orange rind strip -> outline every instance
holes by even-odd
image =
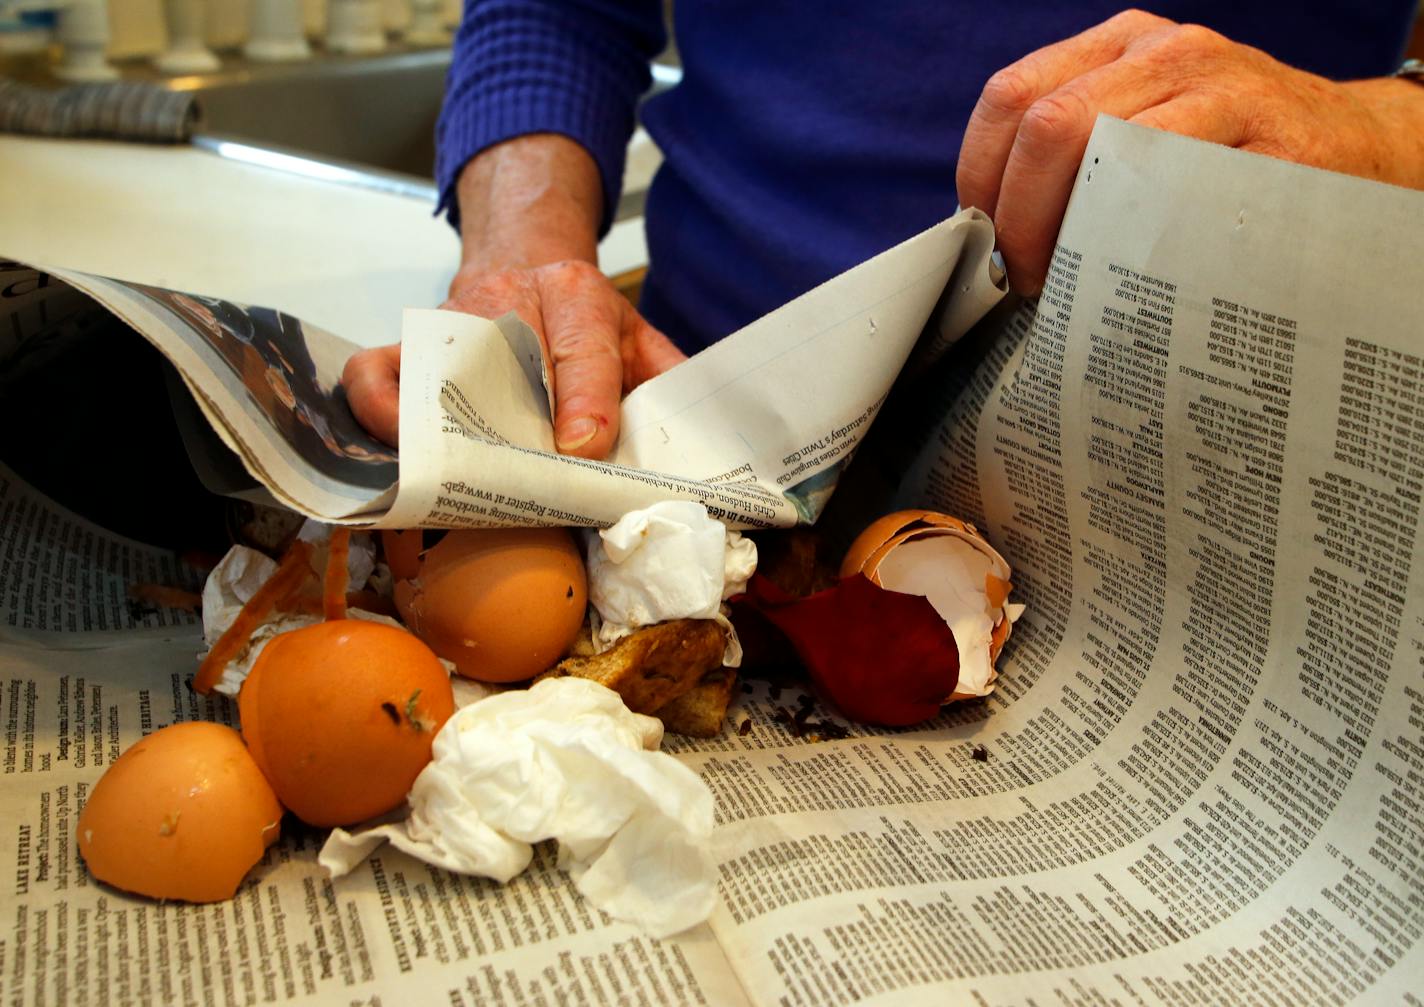
[[[350,530],[341,527],[333,529],[329,543],[323,594],[323,617],[327,620],[338,620],[346,618],[346,608]]]
[[[312,545],[299,540],[293,544],[280,563],[277,570],[253,595],[244,605],[233,622],[217,641],[202,662],[193,680],[192,687],[199,694],[208,694],[221,679],[223,668],[243,651],[252,634],[283,598],[296,591],[311,573]]]
[[[413,529],[404,531],[382,530],[381,537],[385,558],[395,580],[411,580],[418,576],[420,568],[420,556],[423,544],[423,535],[421,529]]]

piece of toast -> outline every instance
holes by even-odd
[[[735,691],[737,680],[735,669],[720,667],[705,673],[697,686],[654,711],[653,715],[662,721],[666,730],[671,733],[701,738],[716,737],[721,733],[727,710]]]
[[[645,627],[622,639],[602,654],[571,656],[536,678],[571,676],[594,680],[619,693],[630,711],[658,716],[662,709],[686,694],[703,691],[704,677],[720,670],[726,643],[724,629],[713,620],[678,619]],[[674,718],[686,718],[693,726],[704,727],[709,715],[703,708],[715,701],[719,690],[724,690],[730,699],[730,688],[718,676],[707,678],[708,692],[699,699],[691,699],[673,711]]]

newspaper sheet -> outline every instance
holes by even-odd
[[[260,480],[282,503],[313,515],[343,516],[375,508],[393,498],[398,466],[394,450],[368,435],[351,414],[338,383],[342,366],[357,346],[279,310],[237,303],[220,298],[53,268],[39,269],[13,264],[6,275],[23,285],[29,276],[52,285],[59,282],[88,295],[148,339],[170,360],[212,427],[253,476]]]
[[[923,332],[929,345],[949,345],[1003,296],[988,262],[993,234],[986,217],[971,209],[930,229],[791,302],[632,392],[623,402],[618,443],[607,463],[554,455],[547,401],[538,348],[511,335],[512,328],[449,312],[407,312],[400,402],[403,455],[400,495],[382,524],[405,527],[547,524],[609,526],[625,513],[663,499],[695,499],[733,528],[784,526],[814,520]],[[478,483],[452,475],[480,472]]]
[[[917,342],[921,361],[935,358],[1004,295],[1002,280],[990,264],[993,230],[986,216],[970,209],[878,256],[732,335],[687,363],[638,387],[623,403],[619,445],[606,463],[560,456],[554,449],[549,383],[536,335],[513,315],[493,322],[453,312],[408,311],[403,329],[402,424],[404,453],[398,464],[394,450],[370,438],[353,419],[337,378],[354,345],[279,310],[56,268],[4,267],[0,282],[18,290],[67,286],[89,295],[155,344],[174,365],[212,427],[246,468],[279,502],[320,520],[399,528],[527,525],[607,526],[628,510],[664,499],[696,499],[736,528],[813,522]],[[3,305],[17,330],[26,301]],[[451,474],[481,472],[477,486]]]
[[[844,480],[848,491],[881,444],[910,453],[893,504],[932,505],[973,519],[1014,565],[1016,598],[1029,604],[1001,660],[997,691],[911,730],[857,728],[800,691],[753,682],[736,702],[721,738],[666,746],[700,772],[716,795],[722,902],[707,927],[656,943],[591,912],[542,853],[533,871],[504,888],[382,854],[352,876],[331,883],[314,866],[318,835],[293,827],[232,902],[203,907],[151,904],[94,884],[74,853],[73,817],[102,768],[139,735],[180,718],[232,719],[232,706],[192,695],[193,640],[152,638],[85,652],[0,644],[4,726],[0,876],[8,878],[0,978],[11,1002],[589,1003],[1414,1003],[1423,970],[1424,564],[1418,563],[1418,512],[1424,484],[1424,290],[1410,252],[1424,197],[1102,120],[1085,159],[1043,298],[996,314],[893,393],[909,407],[886,412]],[[515,391],[539,399],[528,371]]]
[[[116,634],[201,635],[201,617],[191,612],[148,604],[128,592],[132,585],[149,584],[201,590],[203,574],[170,551],[158,549],[115,535],[43,497],[0,463],[0,640],[42,642],[48,646],[101,647],[113,642]]]
[[[1424,670],[1424,579],[1417,532],[1424,463],[1424,298],[1408,238],[1424,210],[1424,196],[1102,121],[1086,156],[1043,298],[961,344],[964,354],[918,387],[941,418],[905,475],[899,502],[974,517],[1015,566],[1016,598],[1028,604],[994,695],[959,724],[788,751],[691,755],[718,794],[724,903],[713,924],[746,986],[780,1002],[1229,1002],[1401,1002],[1416,994],[1424,969],[1420,799]]]

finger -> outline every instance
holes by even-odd
[[[959,203],[965,207],[976,207],[996,217],[1002,181],[1022,120],[1034,103],[1074,78],[1119,59],[1131,43],[1139,35],[1171,26],[1171,21],[1139,11],[1128,11],[1070,38],[1040,49],[994,74],[986,84],[966,126],[957,166],[956,180]]]
[[[396,344],[361,351],[349,358],[343,370],[341,382],[353,413],[360,424],[373,436],[391,446],[398,446],[400,345]]]
[[[1022,119],[1001,182],[995,216],[996,237],[1013,289],[1030,297],[1041,290],[1071,191],[1097,117],[1101,112],[1128,120],[1172,98],[1180,84],[1169,75],[1150,72],[1138,61],[1127,57],[1077,77],[1035,102]]]
[[[687,356],[662,333],[646,321],[630,304],[625,313],[625,334],[622,345],[623,357],[623,390],[625,394],[645,381],[686,360]]]
[[[569,262],[540,268],[540,298],[554,387],[555,405],[555,441],[559,452],[589,458],[604,458],[616,443],[623,372],[620,344],[622,313],[626,302],[591,265]]]
[[[400,344],[364,350],[352,356],[344,367],[341,382],[354,415],[364,428],[376,438],[393,446],[398,446]]]

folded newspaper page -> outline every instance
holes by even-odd
[[[541,847],[532,870],[506,886],[451,874],[387,850],[335,882],[315,865],[321,833],[291,826],[232,901],[206,906],[153,903],[96,884],[77,855],[72,825],[89,788],[121,750],[159,725],[200,718],[231,722],[235,707],[188,691],[196,644],[192,637],[132,634],[103,649],[56,649],[3,641],[0,872],[8,880],[0,980],[10,1001],[372,1004],[693,1003],[1413,1003],[1424,968],[1424,874],[1419,843],[1424,762],[1424,565],[1417,560],[1424,471],[1424,293],[1413,252],[1424,196],[1103,120],[1090,142],[1042,299],[998,311],[898,386],[844,477],[837,503],[880,458],[907,457],[883,506],[932,506],[974,521],[1015,567],[1015,598],[1029,605],[1000,659],[997,691],[909,730],[864,729],[800,688],[752,681],[734,703],[720,738],[665,744],[709,783],[716,800],[720,903],[707,925],[657,942],[590,909]],[[458,459],[493,442],[536,451],[534,426],[521,427],[447,377],[423,381],[419,407],[448,427],[427,450]],[[515,398],[538,405],[540,384],[507,336],[418,313],[411,324],[434,344],[498,362]],[[627,466],[701,481],[766,457],[712,437],[707,459],[670,460],[672,429]],[[41,607],[101,561],[94,548],[40,574],[8,574]],[[855,420],[852,407],[819,433],[797,427],[806,445]],[[10,496],[38,515],[45,499],[11,481]],[[800,463],[783,459],[756,474],[774,484]],[[441,508],[443,490],[417,489],[416,507]],[[676,400],[650,413],[676,422]]]
[[[364,433],[345,403],[338,376],[354,345],[281,311],[56,268],[7,267],[3,286],[26,292],[26,298],[0,299],[17,329],[34,298],[72,288],[92,297],[156,345],[176,369],[214,430],[278,502],[319,520],[398,528],[526,525],[607,526],[628,510],[666,499],[695,499],[735,527],[765,527],[813,520],[924,331],[921,358],[939,354],[1003,296],[1002,280],[988,262],[994,239],[988,217],[970,209],[924,232],[783,307],[630,394],[623,405],[620,442],[608,462],[589,462],[555,453],[547,378],[536,336],[514,316],[492,322],[452,312],[409,311],[402,334],[401,456]]]
[[[30,292],[28,300],[0,299],[17,332],[26,319],[32,327],[20,345],[44,343],[50,318],[38,310],[72,290],[82,291],[154,344],[174,367],[214,431],[254,477],[283,505],[329,519],[380,508],[394,496],[399,465],[394,450],[369,436],[347,408],[338,378],[355,345],[276,309],[235,303],[224,299],[52,268],[37,269],[11,262],[0,274],[6,288]]]

